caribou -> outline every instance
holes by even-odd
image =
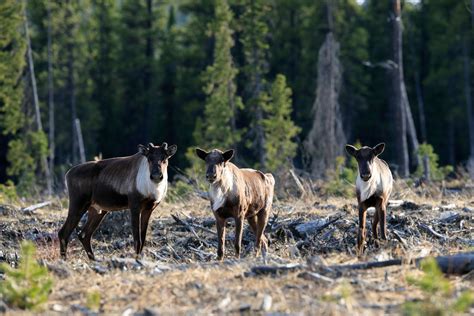
[[[235,221],[235,237],[234,244],[236,257],[240,258],[244,220],[247,219],[248,223],[256,238],[255,248],[257,256],[261,250],[264,257],[269,245],[264,233],[271,211],[273,199],[275,180],[271,174],[252,169],[242,169],[230,162],[234,154],[234,150],[221,151],[217,149],[208,152],[196,147],[196,155],[206,162],[206,178],[210,185],[209,193],[211,208],[215,217],[218,237],[217,260],[223,260],[225,249],[225,233],[227,220],[232,217]]]
[[[167,167],[169,158],[176,153],[177,146],[164,143],[159,147],[149,142],[148,146],[139,145],[137,154],[125,157],[120,157],[88,162],[72,167],[66,174],[66,181],[69,197],[69,207],[66,221],[58,233],[60,245],[60,254],[65,260],[69,237],[87,210],[88,219],[78,236],[90,260],[95,260],[90,241],[92,235],[109,212],[127,209],[131,210],[131,224],[133,232],[134,248],[137,258],[141,253],[145,242],[148,224],[152,212],[165,196],[167,191],[168,181]]]
[[[381,238],[387,240],[386,218],[387,206],[393,185],[393,179],[392,174],[387,163],[378,157],[385,150],[385,143],[380,143],[373,148],[365,146],[359,149],[351,145],[347,144],[345,148],[348,154],[354,157],[357,161],[359,170],[356,181],[356,192],[358,204],[359,216],[359,227],[357,241],[357,247],[359,254],[363,253],[364,244],[366,232],[366,212],[369,207],[375,207],[375,212],[374,219],[372,223],[372,232],[374,239],[378,239],[377,226],[380,223]]]

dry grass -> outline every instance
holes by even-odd
[[[38,258],[49,266],[54,275],[55,284],[44,314],[55,312],[87,312],[88,297],[93,293],[100,293],[100,311],[107,314],[142,313],[146,307],[162,314],[185,314],[260,313],[273,312],[293,314],[352,315],[379,315],[385,313],[399,313],[402,302],[422,297],[419,290],[408,285],[406,281],[407,274],[419,273],[412,265],[345,273],[330,283],[311,281],[298,277],[298,271],[279,276],[246,276],[252,266],[264,264],[261,258],[255,258],[251,249],[252,235],[246,231],[244,243],[246,250],[242,260],[232,260],[233,250],[231,243],[227,244],[226,260],[222,263],[215,262],[215,236],[203,230],[196,229],[199,240],[193,234],[174,222],[170,215],[175,213],[182,219],[215,231],[207,201],[195,198],[186,201],[160,205],[153,214],[143,261],[145,266],[126,264],[121,268],[110,268],[112,258],[132,258],[132,240],[126,215],[107,218],[93,239],[93,247],[100,263],[89,262],[79,242],[75,239],[70,242],[67,262],[60,261],[56,233],[66,216],[66,210],[59,206],[35,211],[32,216],[19,212],[0,216],[1,247],[6,261],[15,261],[13,253],[18,251],[19,241],[24,238],[37,241]],[[298,245],[304,238],[283,234],[292,231],[287,224],[285,229],[267,232],[271,240],[267,264],[294,263],[305,263],[308,258],[318,256],[327,264],[353,263],[368,260],[382,260],[398,257],[415,257],[464,251],[470,247],[457,242],[444,242],[416,229],[416,222],[432,223],[446,211],[438,206],[454,203],[453,210],[466,216],[462,226],[453,233],[453,226],[447,226],[443,234],[473,239],[473,214],[462,209],[474,206],[472,196],[419,194],[408,187],[399,186],[395,197],[411,200],[420,206],[417,210],[390,209],[389,234],[393,239],[379,245],[370,242],[362,258],[356,258],[354,249],[357,220],[355,199],[309,197],[288,201],[275,201],[273,223],[289,223],[297,220],[306,221],[340,215],[341,220],[314,236],[307,237],[307,246]],[[404,246],[392,236],[390,229],[406,229],[414,234],[405,238],[410,247]],[[472,278],[451,277],[452,282],[460,289],[472,286]],[[263,301],[268,301],[271,296],[271,307],[262,310]],[[228,235],[233,237],[233,228],[229,228]],[[208,245],[202,244],[203,239]]]

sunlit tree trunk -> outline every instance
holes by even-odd
[[[25,21],[25,32],[27,43],[27,51],[28,65],[32,88],[35,113],[35,117],[36,127],[38,132],[43,133],[39,103],[34,65],[32,54],[31,42],[30,39],[27,14],[25,9],[24,15]],[[52,195],[52,186],[51,175],[49,167],[47,160],[47,156],[42,154],[40,158],[41,160],[41,164],[44,174],[46,182],[48,195]]]
[[[316,97],[313,107],[313,124],[304,145],[305,150],[305,154],[310,162],[309,168],[314,178],[321,178],[325,176],[328,170],[333,169],[335,165],[337,156],[342,155],[344,146],[346,140],[344,132],[339,102],[339,98],[342,82],[342,66],[339,59],[339,51],[340,46],[333,33],[332,1],[328,0],[327,5],[327,15],[329,31],[324,42],[319,51],[318,58],[318,72],[316,92]]]
[[[397,66],[392,68],[390,72],[392,90],[392,94],[390,100],[394,123],[394,134],[396,159],[398,167],[398,174],[402,177],[407,177],[409,174],[409,159],[407,141],[406,137],[407,133],[407,113],[403,96],[404,89],[403,66],[402,41],[401,9],[400,4],[400,0],[392,0],[392,51],[393,61]]]
[[[49,168],[51,175],[51,185],[54,186],[54,172],[55,150],[55,118],[54,95],[53,68],[53,64],[52,41],[52,29],[50,1],[47,1],[47,17],[48,21],[47,34],[48,64],[48,94],[49,128],[48,138],[49,142]]]

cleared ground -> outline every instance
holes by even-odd
[[[197,197],[160,205],[153,213],[143,259],[137,262],[133,259],[131,230],[127,212],[109,214],[93,238],[93,246],[98,262],[90,262],[74,234],[70,243],[67,262],[60,260],[56,233],[66,217],[65,201],[54,201],[52,205],[27,213],[17,208],[4,206],[0,213],[0,260],[14,263],[18,260],[19,242],[23,239],[34,240],[38,248],[38,257],[50,270],[54,278],[54,288],[49,301],[45,306],[45,314],[66,312],[87,313],[97,311],[109,314],[198,314],[247,313],[276,314],[379,315],[383,313],[400,313],[404,302],[425,298],[426,294],[406,281],[407,276],[419,276],[423,273],[413,266],[407,265],[326,275],[327,279],[311,278],[306,273],[316,266],[386,260],[393,258],[410,258],[472,251],[474,244],[474,197],[463,191],[443,191],[417,192],[401,187],[393,198],[405,201],[401,205],[389,207],[388,223],[389,241],[381,242],[372,240],[370,227],[373,211],[369,210],[367,247],[363,256],[357,257],[355,253],[357,218],[355,199],[308,197],[300,199],[277,200],[266,233],[270,240],[270,247],[266,259],[256,258],[253,249],[253,236],[246,225],[244,236],[244,252],[241,260],[233,259],[233,223],[228,224],[228,238],[225,262],[216,262],[215,257],[217,245],[213,217],[207,202]],[[276,275],[256,275],[251,272],[252,267],[263,265],[308,264],[308,268]],[[452,297],[474,285],[472,275],[449,277],[454,289]],[[92,306],[90,302],[92,296],[100,296],[100,306]]]

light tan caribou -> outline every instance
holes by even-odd
[[[381,237],[385,240],[387,236],[386,227],[386,216],[388,200],[392,191],[393,183],[393,179],[392,174],[386,162],[378,157],[384,150],[385,144],[381,143],[372,148],[365,146],[359,149],[351,145],[346,145],[346,152],[357,159],[359,171],[356,181],[356,189],[359,213],[359,228],[357,242],[359,255],[363,253],[366,230],[366,212],[369,207],[375,207],[376,210],[372,224],[372,231],[374,239],[378,239],[377,228],[377,224],[380,223]]]
[[[224,152],[217,149],[207,152],[197,147],[196,152],[197,156],[206,162],[206,178],[210,185],[209,194],[212,210],[216,219],[216,224],[218,236],[218,245],[217,256],[218,260],[222,260],[224,255],[225,247],[225,236],[226,222],[228,218],[234,218],[236,230],[234,242],[236,257],[240,257],[244,219],[246,218],[256,238],[256,245],[255,245],[257,256],[263,246],[262,254],[265,256],[268,245],[267,239],[264,235],[264,231],[268,221],[271,210],[273,198],[275,180],[271,174],[252,169],[241,169],[230,162],[234,154],[234,150],[228,150]]]

